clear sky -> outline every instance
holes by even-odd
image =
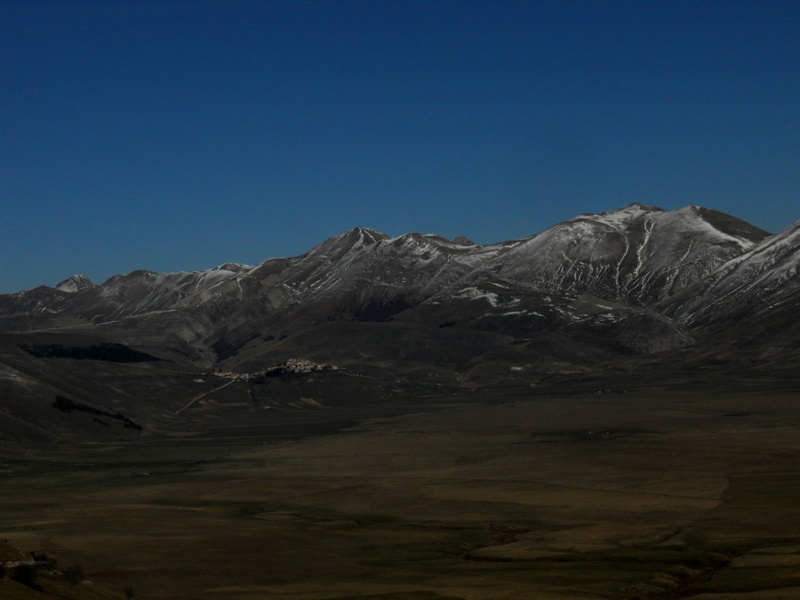
[[[0,293],[19,291],[84,272],[99,284],[112,275],[141,268],[159,271],[206,269],[227,261],[255,264],[271,257],[298,255],[324,239],[358,225],[394,235],[419,231],[489,243],[531,235],[581,213],[615,209],[635,201],[670,209],[694,203],[727,212],[775,233],[800,217],[800,1],[685,1],[339,0],[317,1],[109,0],[0,0]]]

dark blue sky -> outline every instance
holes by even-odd
[[[0,293],[18,291],[84,272],[97,282],[139,268],[161,271],[204,269],[229,261],[254,264],[271,257],[299,254],[326,238],[358,225],[395,235],[415,231],[468,236],[482,244],[527,236],[581,213],[614,209],[635,201],[670,209],[694,203],[727,212],[775,232],[800,218],[800,4],[795,1],[469,1],[156,1],[4,0],[0,2],[0,253]]]

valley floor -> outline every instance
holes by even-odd
[[[280,441],[243,422],[240,431],[215,430],[181,440],[161,438],[129,445],[90,447],[35,459],[0,457],[0,535],[20,547],[54,555],[62,563],[80,563],[90,580],[119,592],[131,587],[137,599],[249,600],[264,599],[569,599],[676,598],[742,600],[800,597],[800,408],[797,394],[660,392],[506,399],[485,396],[435,412],[408,409],[404,415],[374,415],[339,433]]]

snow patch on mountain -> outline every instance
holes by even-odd
[[[497,294],[491,292],[487,292],[474,287],[469,287],[462,290],[452,297],[463,300],[486,300],[491,306],[495,307],[499,306],[500,302]]]

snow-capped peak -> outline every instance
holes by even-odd
[[[74,293],[86,289],[97,287],[98,286],[85,275],[79,273],[78,275],[74,275],[56,284],[55,288],[63,292]]]
[[[251,270],[254,266],[240,263],[227,262],[221,265],[212,268],[208,271],[226,271],[238,273],[244,271]]]
[[[572,221],[591,220],[609,225],[617,229],[626,227],[644,215],[656,213],[662,213],[665,211],[658,207],[649,206],[638,203],[633,203],[623,208],[596,214],[583,214],[569,220]]]

